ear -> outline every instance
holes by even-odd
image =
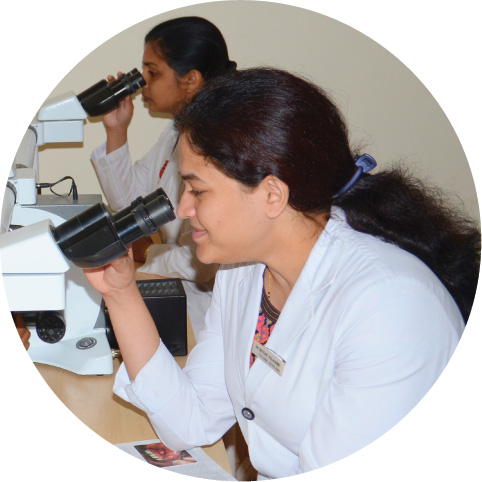
[[[272,219],[276,218],[283,213],[288,204],[289,194],[289,189],[286,183],[285,183],[278,178],[272,175],[268,175],[262,182],[265,198],[267,216]]]
[[[204,79],[202,75],[198,70],[192,69],[186,74],[182,78],[182,83],[184,87],[188,93],[193,93],[197,91],[204,83]]]

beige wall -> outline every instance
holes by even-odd
[[[390,53],[371,39],[342,23],[305,9],[273,3],[257,2],[215,2],[182,8],[151,18],[123,31],[90,53],[61,80],[50,95],[55,96],[71,90],[78,93],[109,74],[141,67],[144,34],[154,25],[169,18],[186,15],[204,16],[219,26],[227,41],[231,57],[241,67],[265,65],[280,67],[310,78],[330,92],[347,118],[354,143],[364,145],[382,166],[401,159],[412,165],[418,175],[440,186],[461,199],[471,215],[478,216],[478,207],[473,179],[461,145],[449,121],[436,101],[416,76]],[[100,193],[101,189],[89,159],[90,151],[104,140],[105,135],[101,119],[95,118],[85,125],[85,140],[82,146],[59,146],[42,148],[40,156],[40,179],[44,182],[54,181],[65,175],[72,175],[76,180],[80,193]],[[135,115],[129,131],[129,142],[133,158],[137,159],[147,151],[168,121],[150,116],[138,95],[135,101]]]

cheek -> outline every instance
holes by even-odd
[[[152,82],[150,85],[150,90],[151,98],[158,102],[164,98],[165,94],[165,90],[161,81],[159,80]]]
[[[222,211],[220,213],[219,205],[214,203],[208,202],[200,202],[196,208],[196,215],[199,222],[210,234],[214,236],[218,231],[222,229],[225,225],[224,215]]]
[[[196,218],[201,227],[207,231],[207,241],[211,244],[219,247],[223,246],[227,246],[233,243],[233,234],[237,224],[234,215],[235,210],[226,202],[217,202],[213,200],[201,200],[196,207]]]

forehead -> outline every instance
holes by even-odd
[[[159,48],[158,48],[151,42],[146,43],[144,47],[143,62],[144,65],[159,65],[166,64],[165,58]]]
[[[180,161],[187,161],[194,158],[201,157],[203,157],[194,153],[188,140],[185,134],[180,134],[178,143],[179,147],[180,157],[181,157]]]
[[[189,142],[182,133],[179,140],[180,159],[179,164],[179,173],[182,179],[186,182],[198,182],[211,189],[223,190],[226,189],[233,191],[234,187],[238,187],[238,182],[228,176],[220,170],[211,162],[205,157],[194,152],[190,146]]]
[[[179,140],[179,148],[180,154],[179,171],[184,180],[191,180],[195,177],[199,178],[201,174],[214,169],[220,174],[221,174],[205,157],[198,154],[193,151],[188,140],[184,134],[181,134]]]

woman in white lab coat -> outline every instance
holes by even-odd
[[[180,133],[180,172],[185,184],[177,215],[190,221],[200,261],[221,264],[204,328],[184,370],[179,369],[162,342],[135,286],[132,262],[128,255],[103,268],[86,273],[89,279],[105,298],[124,360],[114,387],[115,392],[147,413],[160,439],[170,448],[182,449],[216,442],[237,420],[249,447],[250,460],[261,478],[279,478],[319,468],[351,454],[379,437],[408,413],[436,381],[456,347],[473,303],[480,259],[480,233],[474,224],[441,205],[424,187],[401,171],[364,174],[374,164],[371,156],[354,156],[348,145],[348,137],[342,117],[323,91],[306,81],[279,70],[251,68],[210,82],[177,117],[176,126]]]
[[[180,17],[159,24],[146,35],[142,74],[148,85],[142,88],[143,99],[151,112],[175,115],[179,110],[205,82],[236,68],[235,62],[230,61],[225,40],[217,27],[207,20],[197,17]],[[91,157],[109,205],[116,212],[127,206],[138,196],[144,196],[162,187],[176,208],[180,198],[182,182],[178,174],[178,163],[177,134],[171,122],[161,134],[157,142],[146,155],[133,164],[129,152],[127,138],[128,127],[134,112],[133,100],[129,96],[121,102],[119,107],[103,116],[107,137],[106,142],[94,150]],[[197,260],[189,222],[178,219],[160,229],[162,244],[153,244],[149,237],[136,243],[134,251],[136,260],[144,263],[140,271],[170,277],[180,277],[186,290],[189,315],[196,337],[203,326],[205,313],[209,305],[217,264],[205,265]]]

